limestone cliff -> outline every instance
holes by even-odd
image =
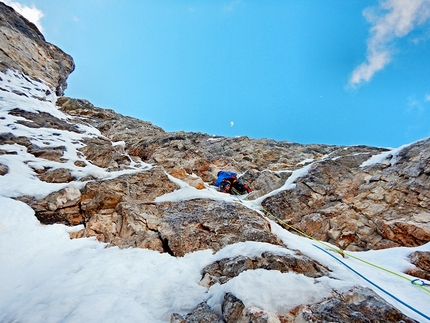
[[[36,26],[25,18],[18,14],[10,7],[0,1],[0,70],[4,71],[9,68],[16,69],[29,77],[45,81],[50,87],[54,88],[57,95],[63,95],[64,91],[67,86],[66,80],[69,75],[75,68],[73,59],[56,46],[47,42]]]
[[[15,174],[14,165],[20,165],[19,171],[30,173],[33,181],[44,184],[47,190],[36,194],[18,194],[3,187],[1,193],[29,204],[42,224],[62,223],[70,226],[81,225],[82,229],[71,234],[72,238],[94,237],[110,246],[125,248],[145,248],[179,257],[198,250],[219,250],[239,242],[251,241],[282,247],[287,253],[264,252],[258,257],[243,256],[222,259],[204,267],[200,284],[208,289],[215,284],[225,284],[245,271],[266,270],[295,273],[314,279],[325,277],[330,281],[330,268],[296,250],[290,250],[272,228],[271,215],[317,239],[331,243],[344,250],[357,251],[404,246],[420,246],[430,241],[430,139],[423,140],[394,151],[366,146],[307,145],[263,139],[216,137],[200,133],[181,132],[169,133],[150,123],[97,107],[84,100],[61,97],[53,105],[50,101],[63,94],[68,76],[74,69],[73,59],[53,45],[45,42],[43,35],[28,21],[0,2],[0,90],[4,97],[0,97],[0,154],[7,157],[0,165],[0,177]],[[369,289],[356,286],[346,291],[333,290],[331,297],[295,307],[285,313],[276,313],[254,307],[247,307],[234,295],[226,293],[220,315],[203,302],[186,316],[172,313],[171,322],[414,322]],[[253,189],[248,204],[225,198],[213,186],[218,171],[227,169],[238,172]],[[411,275],[425,279],[430,277],[429,252],[418,252],[411,255]],[[165,199],[184,187],[193,191],[194,197],[187,199]],[[37,108],[29,108],[21,99],[37,101]],[[249,207],[252,203],[263,208],[266,214],[257,208]],[[36,128],[44,130],[35,135]]]

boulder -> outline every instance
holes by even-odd
[[[246,241],[258,241],[281,245],[282,243],[277,236],[271,233],[269,224],[257,214],[237,203],[227,203],[215,201],[197,200],[178,202],[153,203],[137,202],[132,203],[128,201],[116,204],[118,200],[114,194],[111,198],[104,199],[105,207],[92,216],[86,225],[86,236],[95,236],[100,240],[121,247],[141,247],[163,252],[167,252],[172,255],[180,257],[187,253],[199,250],[210,249],[217,251],[230,244]]]
[[[410,257],[411,263],[415,266],[412,268],[407,270],[406,273],[413,276],[430,281],[430,252],[424,251],[416,251],[410,255]]]
[[[29,204],[34,210],[36,216],[41,223],[47,224],[62,223],[68,225],[76,225],[85,223],[86,220],[81,212],[80,207],[81,193],[79,189],[69,185],[68,187],[52,193],[40,200],[31,199],[25,203]]]
[[[38,175],[38,178],[42,181],[50,183],[69,183],[77,179],[76,178],[76,177],[72,175],[71,170],[66,168],[57,168],[59,169],[48,170]]]
[[[217,283],[222,285],[246,270],[266,269],[267,270],[277,270],[283,273],[286,272],[293,272],[305,275],[314,278],[326,276],[330,273],[329,269],[297,251],[294,254],[288,255],[277,255],[270,252],[263,252],[260,257],[251,257],[239,256],[232,258],[226,258],[209,265],[203,269],[202,275],[203,277],[200,283],[202,286],[209,287]]]
[[[217,251],[228,245],[239,242],[250,241],[254,241],[265,242],[277,245],[283,245],[282,241],[274,234],[270,231],[270,224],[265,220],[256,212],[252,211],[238,203],[231,203],[196,199],[198,200],[187,201],[176,203],[169,202],[157,204],[157,209],[164,214],[164,219],[159,228],[160,235],[170,249],[172,254],[176,256],[182,256],[189,252],[200,250],[209,249]]]
[[[2,176],[6,175],[9,171],[9,167],[6,165],[4,165],[0,163],[0,176]]]
[[[255,306],[245,307],[244,303],[237,297],[230,293],[226,293],[224,296],[224,301],[222,305],[222,317],[226,323],[281,323],[280,319],[276,314],[268,312],[259,308]]]
[[[190,313],[184,317],[177,313],[172,313],[170,320],[171,323],[223,323],[223,320],[208,306],[206,302],[202,302]]]

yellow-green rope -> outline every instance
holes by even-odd
[[[316,239],[302,231],[287,223],[273,214],[262,206],[257,204],[253,201],[248,199],[248,197],[245,197],[244,200],[249,201],[257,207],[261,209],[265,214],[270,216],[277,221],[282,224],[286,226],[290,229],[295,231],[303,236],[312,240],[340,254],[344,257],[347,256],[357,260],[371,266],[406,280],[414,285],[419,287],[430,294],[430,290],[422,285],[415,284],[411,279],[405,276],[370,262],[360,258],[348,253],[341,249],[324,242]],[[238,191],[233,188],[232,189],[235,196],[242,195]],[[243,201],[238,198],[241,202]]]

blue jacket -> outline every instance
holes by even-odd
[[[225,179],[229,179],[232,178],[237,179],[237,174],[234,172],[229,172],[221,171],[218,173],[218,177],[215,183],[216,186],[219,186],[221,182]]]

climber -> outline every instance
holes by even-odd
[[[237,174],[233,172],[224,171],[220,171],[217,175],[218,176],[217,180],[215,184],[218,188],[220,192],[234,194],[236,195],[239,194],[241,195],[247,193],[251,193],[252,191],[247,184],[243,184],[241,178],[237,179]]]

